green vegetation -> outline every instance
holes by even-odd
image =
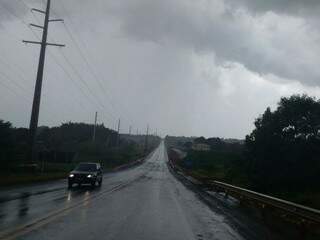
[[[85,143],[79,147],[79,155],[76,162],[92,161],[90,162],[101,162],[105,169],[110,169],[117,166],[128,163],[144,156],[144,149],[142,145],[135,144],[131,143],[123,143],[118,147],[107,148],[104,146],[91,143]]]
[[[182,167],[187,169],[191,169],[196,174],[202,176],[208,176],[216,180],[221,181],[228,182],[232,184],[236,184],[239,186],[248,187],[248,181],[245,167],[245,163],[242,154],[238,152],[233,152],[211,151],[206,152],[198,151],[190,151],[185,159],[181,163]]]
[[[129,136],[121,135],[118,141],[118,133],[103,126],[99,124],[96,129],[96,137],[94,143],[92,140],[93,125],[82,123],[65,123],[58,127],[39,127],[36,139],[37,157],[36,161],[32,163],[27,159],[28,141],[28,130],[23,128],[13,128],[11,123],[0,120],[0,161],[1,167],[0,172],[4,177],[0,181],[0,185],[25,183],[55,179],[65,177],[70,170],[74,168],[77,163],[82,162],[100,162],[105,170],[109,170],[117,166],[129,163],[143,157],[158,145],[160,141],[159,137],[149,136],[149,140],[148,149],[145,149],[145,136]]]
[[[276,110],[272,111],[268,107],[262,116],[257,118],[255,122],[255,128],[250,135],[246,136],[245,144],[227,142],[217,138],[212,138],[206,139],[202,137],[194,140],[193,144],[206,144],[211,147],[211,151],[192,151],[192,144],[186,143],[181,148],[188,152],[187,158],[176,162],[181,166],[192,171],[192,173],[244,187],[263,193],[271,195],[291,201],[320,209],[320,191],[319,187],[320,177],[320,101],[305,95],[294,95],[290,97],[281,99]]]
[[[319,186],[320,178],[320,101],[305,95],[295,95],[288,98],[281,99],[276,110],[272,112],[269,107],[255,122],[255,128],[251,134],[246,137],[247,157],[249,161],[248,169],[250,181],[252,183],[255,190],[271,194],[301,203],[310,203],[308,205],[320,208],[319,196],[320,192]]]
[[[53,180],[59,179],[66,178],[67,174],[68,173],[62,172],[52,172],[54,173],[39,174],[41,173],[35,174],[27,174],[29,173],[24,174],[20,173],[21,174],[10,174],[6,176],[7,177],[1,179],[0,184],[0,186],[7,186],[23,184],[27,184],[31,183],[48,181]]]

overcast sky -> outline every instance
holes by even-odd
[[[134,133],[145,131],[147,123],[154,132],[156,128],[163,134],[244,138],[253,128],[253,121],[269,106],[274,109],[280,97],[298,93],[305,93],[320,98],[320,0],[154,0],[52,0],[52,18],[64,18],[65,23],[50,23],[48,41],[67,44],[65,48],[48,47],[39,121],[39,125],[59,125],[62,121],[93,122],[94,112],[98,110],[98,122],[114,129],[119,116],[121,120],[121,132],[127,132],[131,124]],[[11,122],[16,126],[28,126],[39,54],[39,45],[22,44],[21,39],[36,40],[41,36],[41,30],[28,28],[29,21],[40,25],[44,18],[38,13],[30,13],[30,7],[45,8],[43,0],[0,0],[0,118]]]

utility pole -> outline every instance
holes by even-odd
[[[93,136],[92,141],[95,142],[96,132],[97,118],[97,112],[95,112],[95,120],[93,132]]]
[[[148,150],[148,141],[149,129],[149,125],[147,125],[147,130],[145,140],[145,154]]]
[[[118,128],[117,132],[118,132],[117,142],[117,146],[119,146],[120,134],[120,119],[119,117],[118,124]]]
[[[29,138],[30,136],[29,143],[29,157],[31,157],[32,161],[35,161],[36,156],[35,152],[35,148],[36,132],[38,125],[39,113],[41,97],[42,84],[44,68],[46,49],[46,45],[63,47],[66,46],[62,44],[48,43],[47,40],[49,22],[63,22],[63,19],[49,19],[50,13],[50,4],[51,0],[47,0],[46,11],[41,10],[33,8],[31,10],[45,15],[44,24],[43,26],[38,25],[34,24],[29,25],[35,27],[43,29],[42,36],[42,42],[33,41],[29,41],[23,40],[24,43],[40,44],[41,46],[38,66],[37,75],[34,93],[32,108],[30,123],[29,128]]]
[[[129,129],[129,135],[131,135],[132,127],[130,124]]]

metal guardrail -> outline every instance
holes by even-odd
[[[305,206],[280,199],[246,189],[235,186],[225,183],[217,181],[214,181],[210,183],[215,187],[222,189],[228,194],[234,194],[238,196],[243,199],[243,198],[257,202],[258,202],[264,207],[270,207],[278,209],[286,212],[292,215],[299,216],[302,222],[306,221],[310,221],[320,225],[320,210],[315,209],[311,208]]]
[[[267,210],[272,209],[276,209],[282,211],[282,217],[294,216],[300,221],[298,222],[304,224],[311,223],[320,226],[320,210],[315,209],[298,204],[288,201],[263,194],[243,188],[239,187],[229,184],[218,181],[214,181],[207,179],[200,178],[192,174],[188,174],[185,170],[180,167],[176,165],[171,161],[169,161],[170,166],[173,170],[183,173],[184,177],[189,176],[201,182],[205,187],[215,188],[216,190],[225,192],[226,196],[230,195],[234,197],[240,201],[249,201],[253,202],[263,209]]]

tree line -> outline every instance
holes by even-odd
[[[245,153],[248,160],[247,165],[249,179],[254,187],[258,190],[265,192],[291,191],[319,190],[320,174],[320,101],[306,95],[294,95],[290,97],[283,97],[278,104],[277,108],[273,111],[268,107],[263,114],[254,121],[255,129],[247,136],[245,141],[246,149]]]
[[[37,162],[72,162],[76,157],[78,161],[105,161],[107,165],[112,165],[124,162],[140,156],[150,149],[145,149],[142,140],[143,136],[139,136],[139,141],[134,141],[134,135],[131,140],[125,137],[121,138],[116,131],[107,128],[102,124],[97,124],[95,138],[93,142],[93,124],[67,122],[55,127],[42,126],[37,129],[36,142]],[[6,171],[10,171],[20,164],[28,163],[27,159],[29,135],[28,128],[14,128],[11,123],[0,119],[0,156],[1,170]],[[149,148],[155,147],[154,145],[159,143],[160,139],[150,136],[150,141]]]
[[[244,141],[225,141],[225,139],[200,137],[186,140],[182,138],[167,137],[169,146],[186,150],[188,154],[186,158],[179,163],[183,166],[201,174],[208,174],[212,177],[239,186],[246,187],[259,192],[275,195],[281,197],[293,196],[298,202],[309,204],[310,201],[315,206],[320,206],[320,193],[319,189],[320,175],[320,100],[306,95],[293,95],[289,97],[282,97],[273,111],[268,107],[254,122],[254,128],[251,133],[246,136]],[[197,151],[193,150],[192,145],[199,144],[209,144],[211,151]],[[309,198],[305,196],[309,194]]]

